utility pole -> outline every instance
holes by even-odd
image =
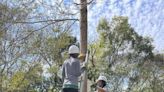
[[[87,23],[88,25],[87,20],[87,0],[80,0],[80,52],[85,55],[87,52],[87,30],[88,28],[87,25],[88,27]],[[83,74],[83,75],[82,81],[81,92],[87,92],[87,78],[88,80],[87,76],[87,72],[86,70]]]

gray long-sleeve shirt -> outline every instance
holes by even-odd
[[[78,78],[84,70],[80,68],[80,61],[77,59],[71,57],[71,58],[68,59],[64,61],[64,63],[62,67],[62,78],[64,82],[63,85],[68,85],[66,84],[70,85],[68,84],[73,85],[78,85]]]

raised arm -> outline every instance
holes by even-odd
[[[64,82],[65,74],[65,64],[63,64],[62,67],[62,82]]]

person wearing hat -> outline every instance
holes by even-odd
[[[83,68],[80,67],[80,61],[78,57],[79,56],[79,52],[80,52],[78,47],[76,45],[72,45],[69,47],[69,51],[68,52],[70,57],[66,60],[65,60],[63,65],[62,68],[62,75],[63,85],[62,89],[63,87],[62,91],[65,92],[78,92],[78,78],[84,70],[82,69],[86,66],[83,66]]]
[[[100,75],[97,81],[97,92],[109,92],[108,88],[107,87],[107,78],[104,76]]]

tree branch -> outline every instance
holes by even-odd
[[[76,3],[74,2],[75,5],[83,5],[85,3]],[[87,5],[92,3],[94,0],[90,0],[92,1],[87,2]]]
[[[34,21],[19,21],[11,22],[17,24],[22,24],[20,23],[25,24],[32,24],[39,23],[52,22],[56,22],[69,21],[73,21],[71,20],[76,21],[80,21],[77,19],[57,19],[53,20],[48,20]]]

